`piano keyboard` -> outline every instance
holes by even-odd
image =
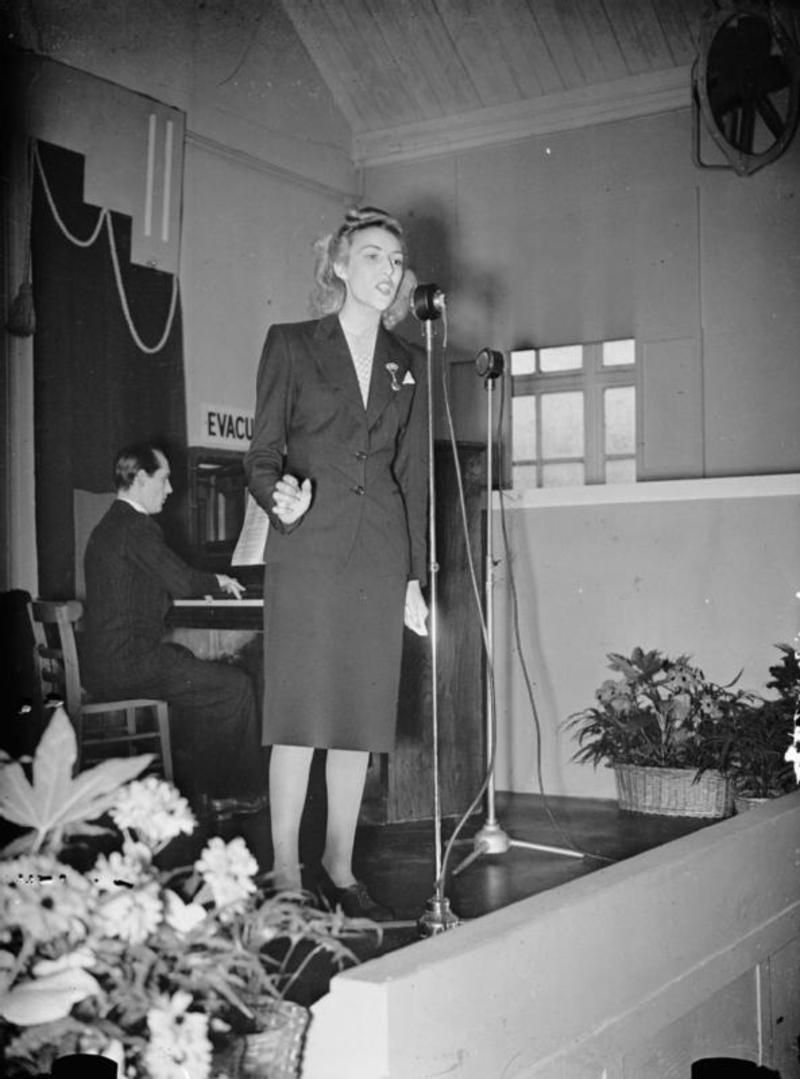
[[[210,598],[176,599],[172,602],[174,607],[196,608],[207,607],[213,609],[229,607],[237,608],[246,607],[263,607],[263,598],[256,597],[237,599],[230,597],[214,597]]]
[[[167,615],[167,625],[173,627],[232,629],[249,629],[258,631],[263,628],[263,597],[253,597],[238,599],[227,597],[176,599]]]

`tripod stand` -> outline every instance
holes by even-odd
[[[495,805],[495,747],[496,733],[493,665],[494,655],[494,619],[493,615],[494,573],[492,510],[493,474],[493,383],[503,372],[504,362],[502,353],[484,348],[478,355],[476,362],[477,373],[484,379],[487,393],[487,449],[485,565],[486,669],[485,676],[486,750],[489,773],[486,788],[486,815],[484,823],[473,839],[473,849],[453,871],[453,875],[459,874],[482,855],[503,854],[513,847],[522,848],[578,858],[584,857],[583,853],[571,849],[539,844],[511,838],[497,820]]]

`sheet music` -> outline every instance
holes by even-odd
[[[265,512],[257,503],[248,491],[244,520],[231,561],[232,566],[239,565],[254,565],[263,563],[265,547],[269,525],[269,520]]]

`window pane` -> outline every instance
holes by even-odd
[[[536,373],[537,369],[536,364],[536,349],[529,349],[525,350],[511,351],[510,355],[512,376]]]
[[[584,458],[584,417],[583,412],[584,394],[579,392],[550,393],[541,395],[542,452],[543,458],[564,457]]]
[[[536,460],[536,397],[532,395],[525,395],[512,398],[512,461],[529,461]]]
[[[632,385],[606,389],[603,394],[604,408],[605,454],[635,454],[635,389]]]
[[[585,484],[584,464],[576,462],[564,462],[543,465],[542,472],[542,487],[551,487],[581,486]]]
[[[535,465],[512,465],[512,484],[514,489],[533,488],[537,487],[537,469]]]
[[[602,349],[602,362],[603,366],[631,365],[635,364],[635,341],[631,339],[603,342]]]
[[[583,345],[571,345],[559,347],[543,348],[539,350],[541,372],[550,372],[581,369],[583,365]]]
[[[634,458],[625,458],[606,461],[605,471],[606,477],[605,482],[608,484],[624,484],[636,482],[636,462]]]

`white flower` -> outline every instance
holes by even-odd
[[[237,837],[226,844],[220,837],[214,837],[209,841],[195,867],[202,876],[218,908],[232,907],[240,903],[249,895],[255,893],[256,887],[253,878],[258,870],[258,865],[241,837]]]
[[[208,1079],[211,1067],[211,1046],[208,1036],[208,1023],[206,1015],[186,1011],[192,999],[188,993],[179,991],[171,999],[163,998],[158,1005],[148,1010],[147,1019],[150,1037],[144,1056],[144,1064],[151,1079]]]
[[[151,776],[128,784],[119,791],[117,806],[110,813],[119,829],[134,831],[140,839],[154,849],[160,848],[181,833],[192,834],[196,825],[196,821],[186,801],[172,785],[155,777]]]
[[[168,890],[165,895],[165,909],[164,916],[166,923],[181,934],[187,933],[198,926],[207,916],[207,911],[198,903],[185,903],[177,893]]]
[[[793,764],[797,784],[800,784],[800,724],[795,726],[790,747],[785,751],[784,759]]]
[[[86,922],[91,912],[90,886],[83,876],[71,868],[48,857],[26,857],[3,863],[0,881],[0,922],[7,932],[16,926],[37,942],[48,942],[65,935],[72,940],[82,939],[86,934]]]
[[[150,933],[156,930],[162,919],[163,907],[157,882],[152,882],[144,887],[128,891],[121,891],[112,895],[98,910],[99,929],[102,934],[134,944],[142,943]]]
[[[150,848],[142,843],[126,840],[123,844],[122,852],[114,851],[107,855],[99,855],[91,871],[91,881],[100,893],[114,892],[123,887],[133,888],[149,881],[152,868],[152,856]]]

